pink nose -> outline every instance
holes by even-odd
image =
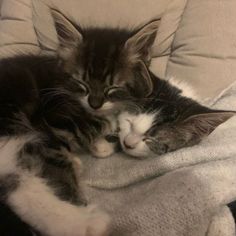
[[[138,135],[132,134],[134,135],[129,135],[125,137],[124,142],[123,142],[125,147],[128,149],[134,149],[141,140],[141,139]]]
[[[124,146],[128,149],[134,149],[135,147],[135,145],[132,146],[125,141],[124,142]]]

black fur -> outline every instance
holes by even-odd
[[[41,236],[41,234],[33,229],[19,218],[9,207],[2,203],[0,203],[0,223],[1,221],[0,228],[0,235],[3,236]]]
[[[103,120],[99,118],[87,114],[78,101],[76,90],[76,83],[62,70],[56,57],[38,56],[20,56],[12,58],[0,60],[0,137],[7,137],[31,135],[36,136],[25,145],[19,154],[18,163],[21,167],[30,170],[40,170],[36,173],[41,177],[47,179],[48,184],[54,189],[57,196],[63,200],[69,201],[77,205],[84,204],[78,193],[79,189],[74,167],[70,159],[68,159],[68,153],[74,149],[73,145],[87,149],[92,139],[102,131],[103,125]],[[4,176],[0,178],[1,208],[3,219],[11,218],[7,224],[4,219],[1,224],[2,235],[31,235],[30,231],[25,224],[20,219],[16,219],[15,215],[8,207],[4,205],[5,200],[10,192],[15,190],[18,187],[17,176]],[[15,224],[15,230],[9,227],[10,222]],[[68,139],[68,135],[73,138]],[[71,88],[73,83],[73,91]]]
[[[228,206],[230,209],[234,219],[236,225],[236,201],[232,201],[234,202],[229,203]]]

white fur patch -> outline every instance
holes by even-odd
[[[52,189],[47,184],[45,180],[37,176],[32,172],[21,168],[17,163],[17,158],[19,152],[26,142],[28,142],[35,138],[35,136],[24,136],[20,137],[16,137],[10,138],[8,137],[0,139],[0,175],[2,176],[13,173],[19,175],[19,185],[14,191],[10,193],[6,201],[11,208],[20,218],[33,227],[38,230],[44,235],[53,236],[104,236],[108,235],[108,231],[109,217],[104,213],[92,206],[86,207],[78,207],[60,199],[55,195]]]
[[[123,150],[130,155],[137,157],[145,157],[150,154],[150,150],[146,144],[143,140],[145,132],[149,130],[151,127],[154,121],[155,115],[154,113],[146,113],[135,115],[130,114],[127,112],[125,112],[120,114],[118,118],[120,130],[119,135],[121,145]],[[132,149],[127,148],[125,144],[132,147]]]
[[[178,88],[182,91],[181,94],[182,96],[190,98],[196,101],[200,100],[200,99],[197,94],[195,90],[185,81],[180,81],[173,77],[171,77],[166,80],[173,86]]]
[[[132,120],[132,126],[134,133],[143,134],[147,131],[149,130],[152,125],[154,121],[155,115],[153,114],[148,113],[150,114],[143,113],[145,114],[136,115],[138,116],[136,117]]]
[[[51,188],[49,188],[44,180],[29,173],[25,172],[21,174],[20,185],[17,190],[10,194],[8,199],[8,203],[11,207],[21,218],[44,234],[51,236],[104,236],[107,231],[107,226],[110,218],[105,214],[101,212],[94,207],[78,207],[65,201],[62,201],[55,196]]]
[[[129,128],[131,130],[135,133],[140,135],[145,133],[148,129],[149,130],[153,123],[155,118],[155,113],[144,113],[136,115],[130,114],[127,112],[125,112],[120,114],[118,119],[119,119],[120,128],[123,129]]]

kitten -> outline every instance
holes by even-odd
[[[2,148],[0,150],[0,180],[1,202],[5,204],[25,222],[43,234],[49,235],[105,235],[107,230],[108,218],[105,214],[93,207],[77,206],[82,204],[77,187],[79,183],[76,173],[77,160],[74,156],[78,148],[91,150],[94,155],[102,157],[107,156],[107,151],[93,149],[92,143],[99,143],[103,138],[103,134],[107,128],[107,121],[101,116],[118,112],[126,101],[148,95],[153,88],[146,68],[150,60],[150,49],[155,39],[158,23],[154,21],[137,30],[99,29],[94,28],[80,29],[58,12],[52,11],[53,16],[60,43],[57,54],[53,56],[22,56],[6,59],[0,61],[0,135]],[[93,116],[87,114],[92,112]]]
[[[58,50],[58,52],[67,73],[77,80],[81,87],[81,91],[85,92],[80,98],[82,106],[90,113],[102,116],[106,116],[117,113],[122,108],[126,101],[130,101],[133,98],[138,98],[146,96],[152,92],[152,83],[147,68],[151,59],[151,48],[154,42],[158,28],[159,20],[154,20],[139,28],[133,30],[106,28],[82,28],[70,21],[57,11],[51,11],[55,21],[55,25],[59,39],[60,44]]]
[[[152,88],[146,67],[150,59],[150,48],[155,39],[158,22],[154,21],[135,31],[111,29],[97,29],[93,28],[81,30],[56,11],[52,11],[60,44],[57,56],[21,56],[0,61],[0,117],[1,157],[0,180],[1,202],[5,204],[25,222],[43,234],[49,235],[105,235],[107,230],[108,218],[105,214],[92,207],[76,206],[81,204],[79,200],[78,181],[75,168],[77,161],[73,154],[79,148],[91,149],[91,144],[98,134],[102,135],[105,121],[101,118],[89,115],[86,111],[100,116],[118,111],[125,101],[129,101],[133,97],[137,98],[149,94]],[[104,153],[99,150],[95,155],[103,157]]]
[[[19,56],[0,60],[0,183],[0,204],[8,208],[1,208],[8,216],[12,215],[9,210],[15,213],[24,222],[44,235],[53,236],[103,236],[108,234],[107,230],[110,217],[93,206],[86,206],[80,194],[79,185],[79,176],[80,164],[76,154],[79,149],[88,149],[93,139],[103,132],[106,122],[101,118],[89,115],[80,104],[78,98],[83,92],[77,81],[67,74],[56,56]]]
[[[53,10],[52,14],[55,21],[55,25],[59,39],[60,44],[58,48],[58,53],[67,73],[77,80],[83,92],[79,98],[82,106],[89,112],[98,116],[106,117],[109,121],[116,119],[116,115],[123,109],[124,105],[132,100],[148,96],[152,91],[152,82],[148,72],[148,68],[151,58],[151,49],[155,39],[159,24],[159,20],[154,20],[139,28],[133,30],[109,28],[95,28],[91,27],[85,28],[80,27],[69,20],[59,12]],[[111,155],[116,147],[115,143],[109,143],[102,135],[90,146],[90,150],[93,155],[97,157],[103,158]]]
[[[153,82],[153,92],[149,97],[137,100],[132,109],[128,108],[125,111],[121,112],[118,118],[119,124],[119,136],[122,149],[128,154],[132,156],[142,158],[159,155],[179,149],[197,144],[205,137],[209,135],[215,128],[236,114],[236,112],[230,111],[213,110],[201,105],[193,99],[184,96],[184,92],[170,83],[170,81],[161,80],[149,71],[151,77]]]

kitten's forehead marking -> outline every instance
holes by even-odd
[[[143,134],[147,132],[151,127],[155,120],[155,118],[156,114],[152,113],[142,113],[137,115],[131,114],[130,114],[127,112],[125,112],[119,117],[120,123],[125,122],[129,122],[132,126],[133,132],[137,134]]]
[[[143,134],[150,129],[154,121],[155,117],[155,115],[153,114],[143,113],[145,114],[140,114],[136,116],[133,122],[133,126],[134,132],[139,134]]]

